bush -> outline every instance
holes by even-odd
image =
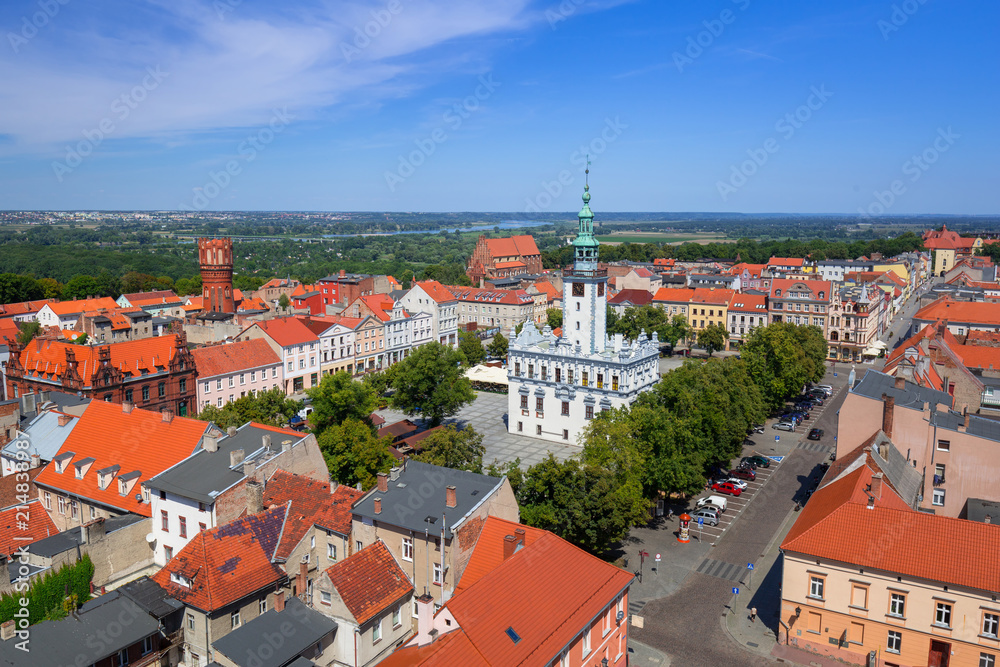
[[[46,620],[55,620],[62,617],[90,598],[90,586],[94,573],[94,566],[88,554],[72,565],[65,565],[57,571],[50,571],[34,581],[26,591],[16,591],[0,597],[0,623],[15,618],[15,614],[21,607],[19,600],[25,596],[28,600],[29,625]],[[17,568],[17,560],[11,560],[11,569]]]

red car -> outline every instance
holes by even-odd
[[[711,488],[722,493],[728,494],[736,496],[740,496],[743,491],[730,482],[726,481],[714,483]]]
[[[734,477],[748,481],[754,481],[756,476],[754,471],[748,468],[744,468],[740,467],[742,468],[737,468],[729,472],[730,477]]]

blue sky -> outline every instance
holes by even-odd
[[[6,0],[0,7],[0,209],[100,209],[488,211],[577,210],[586,152],[591,154],[592,208],[599,211],[701,211],[887,214],[996,214],[1000,142],[997,126],[1000,5],[969,0],[825,3],[751,0],[568,0],[536,3],[525,0],[314,2],[253,0],[85,2],[81,0]]]

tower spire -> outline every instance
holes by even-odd
[[[577,238],[572,242],[575,248],[574,259],[574,264],[576,268],[591,270],[596,269],[598,256],[598,242],[593,235],[593,214],[589,206],[591,196],[589,192],[589,170],[590,162],[588,154],[587,165],[585,171],[585,183],[584,192],[582,196],[583,206],[578,216],[579,222]]]

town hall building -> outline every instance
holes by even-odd
[[[575,443],[587,424],[598,412],[630,405],[641,392],[651,389],[658,380],[659,341],[655,332],[650,340],[643,331],[636,340],[625,340],[621,333],[608,337],[606,330],[607,294],[607,271],[598,267],[598,242],[593,233],[593,215],[589,207],[589,183],[583,195],[584,206],[579,215],[579,231],[574,243],[574,265],[563,271],[564,288],[562,337],[557,337],[548,325],[540,331],[530,319],[525,323],[520,334],[511,339],[508,355],[508,432],[553,441]]]

